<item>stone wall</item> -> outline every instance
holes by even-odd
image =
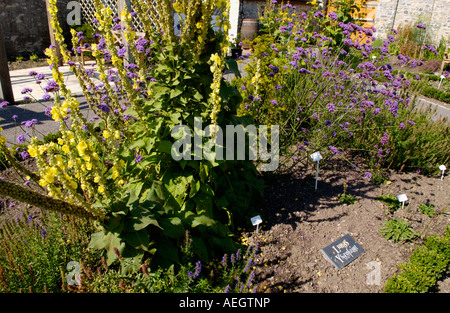
[[[427,27],[428,35],[434,44],[438,44],[442,37],[450,39],[450,0],[379,0],[375,21],[375,25],[378,37],[385,37],[391,28],[397,29],[401,25],[406,25],[411,24],[415,26],[419,20]]]
[[[13,59],[17,56],[28,56],[34,53],[39,55],[43,55],[43,50],[50,45],[50,41],[45,0],[0,0],[0,25],[4,38],[7,57]],[[71,11],[66,9],[69,0],[58,0],[58,5],[59,11],[58,15],[63,30],[67,31],[69,27],[65,19],[66,15]]]

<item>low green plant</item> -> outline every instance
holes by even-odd
[[[339,202],[342,204],[349,204],[347,205],[353,204],[357,202],[357,198],[355,196],[348,194],[342,193],[339,198]]]
[[[36,62],[39,60],[39,56],[37,54],[33,53],[30,57],[30,60]]]
[[[393,213],[399,209],[401,208],[401,204],[398,200],[396,196],[390,195],[381,195],[376,198],[376,200],[381,201],[386,204],[388,211],[389,209],[389,213]]]
[[[450,267],[450,227],[447,227],[444,236],[440,237],[436,235],[425,238],[423,246],[416,248],[410,257],[409,262],[399,265],[401,272],[393,275],[386,283],[382,292],[389,293],[421,293],[428,292],[446,272]]]
[[[433,217],[439,214],[435,207],[431,205],[425,205],[427,204],[420,203],[419,207],[419,211],[422,213],[431,217]]]
[[[380,233],[388,240],[392,240],[397,243],[402,243],[408,241],[413,241],[419,234],[411,227],[410,227],[408,222],[402,219],[396,219],[392,218],[385,222],[384,227],[380,229]]]

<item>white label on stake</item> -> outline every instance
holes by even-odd
[[[401,194],[397,196],[398,201],[400,202],[404,202],[408,200],[406,194]]]
[[[262,224],[262,220],[260,216],[261,215],[258,215],[253,217],[252,216],[251,221],[253,226],[256,226],[260,224],[261,222]]]
[[[311,157],[313,161],[318,162],[322,159],[322,157],[320,153],[321,152],[316,152],[312,154],[311,153]]]
[[[441,171],[445,171],[446,170],[446,166],[444,165],[440,165],[439,168]]]

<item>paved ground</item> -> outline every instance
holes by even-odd
[[[41,84],[37,84],[35,77],[29,75],[30,72],[33,71],[40,74],[44,74],[47,79],[52,79],[52,72],[50,68],[46,66],[46,67],[31,68],[18,70],[10,71],[10,75],[11,79],[14,96],[16,101],[22,101],[26,95],[21,93],[25,87],[31,88],[33,89],[32,96],[38,100],[41,100],[45,92],[42,88],[47,85],[44,79]],[[73,95],[82,95],[82,91],[77,78],[76,77],[73,72],[70,71],[70,67],[66,65],[59,68],[64,75],[65,83],[67,88],[72,91]],[[93,65],[93,61],[89,61],[91,62],[86,62],[86,69]]]
[[[59,123],[54,122],[50,116],[45,115],[45,108],[53,106],[52,100],[48,101],[37,102],[5,107],[7,108],[0,109],[0,125],[3,129],[2,134],[8,141],[8,147],[16,143],[16,139],[18,135],[28,132],[30,136],[35,136],[41,140],[45,134],[59,131]],[[80,103],[80,111],[88,118],[94,116],[93,112],[89,108],[84,96],[76,96],[76,97]],[[21,125],[21,121],[28,121],[36,118],[39,121],[31,128],[26,128],[25,125]],[[17,116],[17,120],[12,119],[15,114]]]
[[[32,68],[10,71],[10,75],[11,79],[14,97],[17,102],[22,102],[25,96],[31,96],[28,94],[21,94],[25,87],[32,89],[31,95],[35,102],[9,106],[0,110],[0,126],[3,128],[2,135],[6,137],[10,145],[16,143],[17,136],[28,131],[31,136],[36,136],[40,139],[46,134],[59,131],[59,124],[54,122],[50,116],[45,115],[45,108],[53,106],[53,99],[46,101],[42,100],[45,91],[43,89],[46,85],[46,80],[42,80],[41,84],[37,84],[35,77],[28,75],[32,70],[40,74],[44,74],[47,79],[52,79],[52,73],[48,66],[44,67]],[[85,116],[93,115],[87,104],[77,78],[70,70],[69,66],[62,66],[59,70],[63,73],[66,86],[78,100],[80,103],[80,109]],[[38,123],[32,128],[27,128],[20,122],[32,119],[37,119]],[[89,68],[94,63],[88,61],[85,68]],[[94,80],[101,81],[96,78],[99,73],[94,73]],[[13,118],[14,114],[18,117],[16,121]]]
[[[443,117],[448,119],[450,122],[450,104],[447,104],[447,106],[442,105],[444,104],[439,104],[435,102],[430,99],[428,99],[422,98],[418,99],[418,105],[424,104],[424,107],[428,107],[430,104],[433,108],[437,107],[436,111],[433,117],[434,120],[438,119],[439,117]]]

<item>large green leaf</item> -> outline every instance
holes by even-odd
[[[106,232],[103,229],[102,231],[95,233],[91,235],[91,240],[88,246],[89,248],[98,249],[105,249],[107,252],[107,259],[106,259],[108,266],[112,264],[118,258],[114,251],[114,247],[118,249],[119,253],[122,253],[125,247],[125,243],[120,237],[120,233]]]
[[[215,223],[216,222],[212,219],[204,215],[198,215],[200,216],[193,217],[192,220],[191,227],[194,228],[200,225],[204,225],[210,227],[214,225]]]
[[[143,229],[150,225],[152,225],[156,227],[161,228],[158,222],[157,216],[159,205],[149,201],[145,201],[147,202],[141,203],[135,202],[132,207],[130,211],[130,215],[126,221],[126,231],[138,231]]]
[[[150,243],[150,237],[148,233],[145,229],[144,229],[137,231],[129,232],[124,235],[124,239],[126,243],[130,245],[134,248],[136,249],[140,249],[146,251],[150,251],[148,250]]]
[[[176,217],[171,217],[169,218],[163,218],[159,220],[159,224],[160,224],[163,230],[163,232],[162,230],[163,235],[173,238],[179,238],[185,235],[185,229],[180,218]]]
[[[190,184],[190,188],[189,197],[192,198],[194,197],[196,193],[200,190],[201,182],[198,180],[192,180]]]
[[[239,69],[238,64],[235,59],[227,59],[226,62],[226,69],[231,71],[237,76],[235,77],[241,78],[241,74]]]

